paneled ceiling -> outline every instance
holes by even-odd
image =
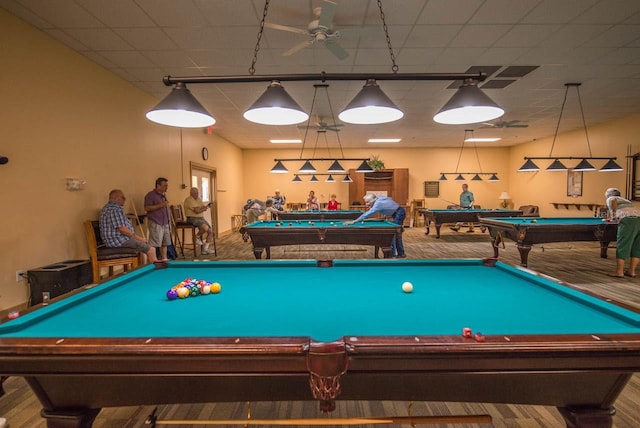
[[[403,119],[393,123],[377,125],[341,124],[337,115],[356,94],[365,82],[329,82],[329,88],[315,90],[313,82],[284,82],[285,89],[311,115],[310,126],[268,126],[249,123],[241,115],[266,88],[266,83],[189,85],[189,89],[217,120],[211,131],[242,148],[277,148],[268,139],[306,138],[305,144],[313,142],[350,148],[459,146],[468,128],[478,137],[496,136],[503,139],[491,145],[509,146],[554,135],[567,83],[581,83],[580,94],[587,126],[640,112],[640,0],[380,0],[398,73],[459,73],[480,69],[491,75],[480,87],[507,112],[492,124],[446,125],[434,123],[432,117],[454,93],[452,81],[380,81],[380,87],[406,113]],[[163,76],[204,76],[249,75],[266,2],[257,0],[0,0],[0,6],[159,100],[170,92],[162,82]],[[342,31],[342,38],[334,39],[348,55],[341,60],[322,40],[300,47],[311,38],[304,34],[265,27],[256,56],[255,75],[342,73],[392,73],[392,63],[377,0],[336,0],[332,30]],[[306,30],[323,0],[270,0],[265,22]],[[560,125],[560,133],[582,127],[577,92],[571,89]],[[401,143],[368,143],[368,138],[402,138]],[[337,125],[337,131],[318,132],[317,124]],[[294,47],[300,49],[290,55],[282,56]]]

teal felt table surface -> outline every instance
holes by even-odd
[[[376,228],[397,228],[398,225],[390,221],[379,219],[369,219],[351,224],[345,224],[351,220],[316,220],[312,219],[304,220],[259,220],[246,226],[249,231],[262,228],[273,228],[278,227],[282,229],[295,228],[307,229],[312,228],[314,229],[319,228],[330,229],[343,228],[347,229],[351,228],[355,229]]]
[[[318,267],[315,261],[170,262],[168,268],[157,270],[148,266],[51,304],[0,325],[0,338],[37,337],[309,337],[319,341],[331,341],[347,336],[459,336],[464,326],[488,335],[624,334],[640,332],[640,316],[636,313],[524,270],[498,262],[494,268],[473,260],[334,261],[332,267]],[[165,292],[188,277],[222,284],[220,293],[169,301]],[[401,286],[406,280],[413,284],[413,293],[404,293]]]

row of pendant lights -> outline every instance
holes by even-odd
[[[553,159],[553,161],[546,169],[546,171],[555,172],[566,171],[569,169],[559,160],[562,159],[570,160],[575,159],[582,159],[575,167],[571,168],[574,171],[593,171],[597,169],[588,161],[590,160],[607,160],[604,166],[599,169],[600,172],[612,172],[623,171],[623,168],[615,162],[616,158],[598,157],[577,158],[573,157],[525,157],[526,162],[518,169],[518,172],[535,172],[541,170],[532,160],[549,160]]]
[[[304,181],[299,177],[307,175],[311,175],[310,182],[319,182],[318,176],[327,176],[327,179],[324,181],[331,183],[336,182],[336,179],[332,176],[335,174],[294,174],[294,178],[293,178],[292,182],[300,182]],[[350,183],[354,181],[350,177],[347,173],[340,182],[346,183]]]
[[[470,172],[464,172],[460,173],[454,172],[456,173],[442,173],[438,181],[446,181],[448,180],[446,176],[448,174],[458,174],[454,180],[455,181],[464,181],[466,180],[463,174],[469,175],[473,175],[472,181],[482,181],[481,175],[491,175],[486,181],[492,182],[496,182],[500,181],[496,173]]]
[[[332,165],[327,170],[328,173],[335,174],[345,173],[346,171],[339,162],[338,159],[316,158],[314,159],[275,159],[276,165],[269,171],[272,173],[287,173],[289,172],[283,163],[283,161],[293,161],[297,160],[300,161],[304,160],[305,161],[301,168],[298,171],[298,173],[315,173],[317,170],[310,161],[333,161]],[[371,172],[375,171],[368,164],[368,159],[344,158],[343,160],[357,160],[362,162],[355,172]]]
[[[221,78],[186,78],[176,82],[170,94],[145,115],[153,122],[171,126],[193,128],[207,127],[217,123],[214,118],[193,95],[186,86],[186,81],[192,79],[194,83],[229,83],[251,81],[247,78],[231,76],[218,82]],[[444,124],[463,124],[485,122],[502,116],[505,112],[477,86],[478,81],[467,77],[452,97],[434,117],[434,121]],[[310,76],[303,75],[297,79],[293,75],[271,80],[266,90],[243,115],[245,119],[255,123],[269,125],[291,125],[303,122],[310,117],[287,92],[281,84],[281,80],[313,80]],[[400,119],[405,115],[382,90],[377,84],[376,79],[369,78],[360,91],[338,116],[343,122],[355,124],[377,124],[391,122]],[[395,80],[410,80],[412,76],[417,80],[445,80],[448,76],[433,76],[426,73],[402,78],[398,75]],[[348,75],[337,75],[336,80],[354,80]],[[171,78],[166,77],[165,83],[171,82]],[[322,74],[323,79],[329,75]]]

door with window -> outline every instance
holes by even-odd
[[[191,163],[191,187],[197,187],[204,203],[206,204],[210,202],[212,203],[211,209],[204,212],[204,219],[212,225],[216,238],[218,229],[217,224],[217,206],[215,198],[216,192],[216,171],[201,165]]]

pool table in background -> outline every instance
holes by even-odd
[[[607,250],[610,243],[617,241],[617,222],[610,222],[598,217],[569,217],[529,218],[521,217],[519,218],[481,218],[480,223],[488,228],[494,252],[494,257],[498,257],[500,245],[506,237],[515,242],[521,258],[521,265],[526,267],[528,263],[528,256],[533,244],[559,242],[584,241],[600,241],[600,254],[601,258],[607,258]]]
[[[251,239],[256,259],[260,259],[264,250],[267,259],[271,258],[270,250],[272,246],[311,244],[342,244],[374,246],[374,257],[378,258],[378,249],[382,250],[384,258],[389,258],[391,254],[391,245],[397,233],[402,233],[402,227],[392,222],[379,219],[369,219],[365,221],[350,225],[345,225],[343,220],[329,221],[277,220],[265,220],[257,221],[246,226],[246,232]]]
[[[440,239],[440,229],[443,224],[463,222],[461,223],[478,223],[480,218],[485,217],[517,217],[523,214],[521,210],[498,209],[418,209],[425,219],[426,235],[430,234],[430,223],[433,222],[436,229],[436,238]],[[484,233],[485,228],[481,224],[481,229]]]
[[[285,211],[287,212],[277,214],[279,220],[307,220],[336,221],[353,220],[357,219],[365,211],[359,210],[300,210],[298,211]]]
[[[492,260],[467,259],[463,260],[253,261],[173,262],[164,270],[147,266],[92,287],[86,287],[0,324],[0,367],[3,374],[24,377],[42,404],[50,428],[90,427],[101,407],[209,402],[318,400],[322,409],[329,412],[338,400],[448,401],[534,404],[557,406],[570,427],[611,427],[614,402],[634,372],[640,371],[640,313],[531,271]],[[221,283],[221,293],[174,300],[165,298],[166,290],[188,277]],[[465,326],[484,335],[484,341],[462,336]],[[413,283],[413,293],[404,293],[400,286],[405,280]]]

